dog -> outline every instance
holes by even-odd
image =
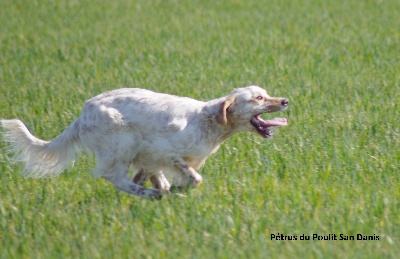
[[[205,162],[208,156],[214,153],[226,139],[241,131],[255,132],[266,139],[272,136],[271,127],[286,126],[288,121],[284,118],[278,118],[267,120],[261,119],[261,114],[286,110],[288,106],[288,99],[279,97],[270,97],[265,90],[257,86],[250,86],[233,90],[229,95],[206,102],[137,88],[126,88],[109,91],[88,100],[81,115],[61,134],[49,142],[34,137],[20,120],[0,120],[5,141],[10,143],[10,152],[15,153],[14,161],[26,163],[23,175],[37,178],[57,176],[71,164],[80,150],[89,150],[94,153],[96,160],[95,174],[113,183],[116,188],[131,194],[146,198],[159,199],[172,188],[163,172],[171,172],[173,188],[196,188],[202,181],[202,177],[197,171]],[[139,171],[131,180],[128,172],[131,165]],[[147,188],[143,185],[150,179],[153,188]]]

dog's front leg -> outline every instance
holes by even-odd
[[[169,190],[171,186],[162,171],[161,171],[157,173],[147,173],[144,169],[140,169],[136,175],[134,177],[132,181],[137,184],[144,186],[145,183],[149,180],[150,180],[154,188],[167,191]]]
[[[198,187],[201,183],[202,182],[202,178],[200,174],[198,173],[191,167],[182,159],[177,158],[173,158],[172,160],[173,166],[176,172],[179,176],[180,180],[178,183],[174,182],[173,187],[172,185],[171,189],[179,189],[194,188]]]
[[[140,169],[137,174],[136,174],[132,180],[135,183],[139,185],[144,186],[144,185],[149,179],[150,178],[150,174],[148,174],[142,169]]]
[[[152,175],[150,178],[150,180],[152,183],[154,188],[158,189],[163,190],[169,191],[171,186],[169,182],[163,173],[164,172],[160,172],[160,173]]]

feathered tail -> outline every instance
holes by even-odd
[[[15,120],[0,120],[1,125],[3,129],[3,136],[6,142],[10,143],[10,152],[15,153],[14,162],[21,162],[25,163],[25,169],[22,173],[22,175],[38,178],[47,177],[52,177],[57,176],[73,162],[79,149],[78,120],[69,126],[65,131],[50,142],[39,139],[35,137],[31,134],[23,123],[19,120],[13,119]]]

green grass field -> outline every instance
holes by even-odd
[[[398,0],[370,1],[350,0],[328,1],[307,0],[291,1],[86,1],[19,1],[3,0],[0,5],[0,118],[19,118],[40,138],[50,140],[59,134],[79,115],[86,100],[104,91],[122,87],[139,87],[206,100],[226,95],[234,88],[254,84],[264,86],[272,96],[283,96],[290,99],[290,110],[271,116],[287,116],[290,126],[276,129],[273,139],[264,140],[256,134],[242,133],[228,140],[200,171],[204,180],[201,187],[188,193],[186,198],[168,196],[159,201],[148,201],[119,192],[105,180],[93,178],[90,173],[94,166],[94,158],[83,154],[74,165],[57,179],[26,179],[19,176],[20,165],[12,164],[5,142],[0,141],[0,258],[294,258],[360,258],[397,257],[400,253],[400,18],[400,4]],[[379,240],[360,241],[356,240],[313,240],[313,234],[354,236],[358,234],[379,236]],[[271,240],[271,234],[292,235],[311,235],[311,240],[283,241]]]

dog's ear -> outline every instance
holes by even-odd
[[[235,101],[236,95],[231,95],[227,97],[220,105],[219,111],[216,117],[216,121],[220,124],[222,125],[226,125],[228,123],[227,114],[229,108]]]

